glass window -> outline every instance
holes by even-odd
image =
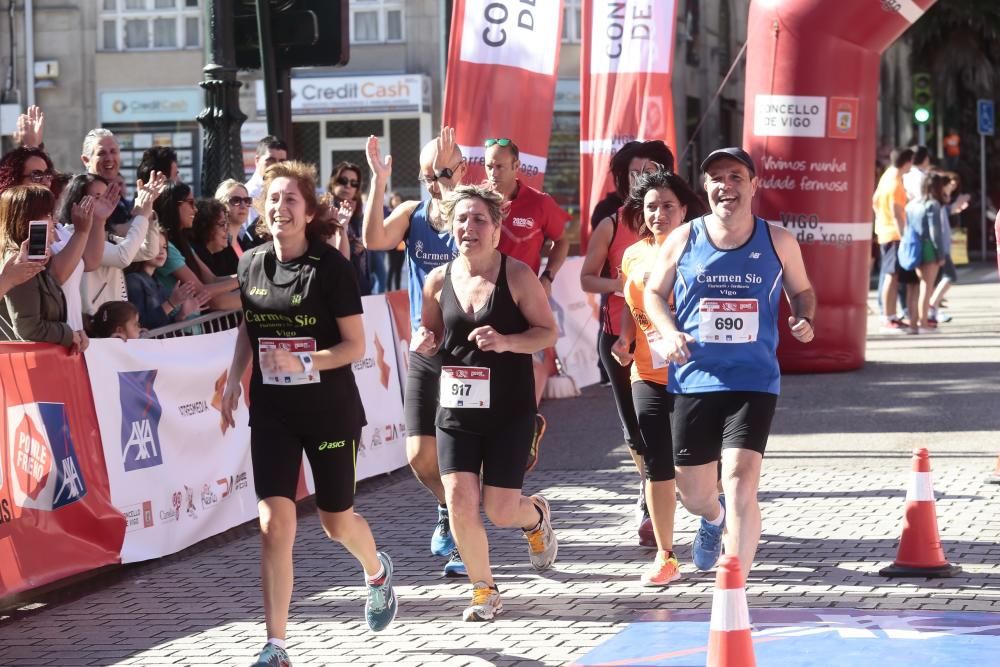
[[[378,42],[378,13],[372,11],[354,12],[354,41],[359,42]]]
[[[582,34],[582,17],[581,0],[564,0],[563,13],[562,41],[566,43],[580,43]]]
[[[125,49],[142,49],[149,48],[149,39],[148,22],[144,19],[125,20]]]
[[[112,21],[102,21],[103,41],[103,50],[115,50],[118,48],[117,39],[117,22],[112,20]]]
[[[404,3],[399,0],[355,0],[351,5],[351,42],[359,43],[399,42],[405,39]]]
[[[200,21],[198,17],[187,17],[185,20],[185,36],[184,47],[199,47],[200,25]]]
[[[102,29],[101,49],[106,50],[134,50],[196,48],[201,47],[200,14],[201,0],[102,0],[100,20]]]
[[[160,48],[177,47],[177,37],[176,33],[177,23],[176,19],[170,18],[157,18],[153,20],[153,32],[154,30],[153,43],[154,47]]]
[[[402,41],[403,37],[402,14],[402,10],[392,10],[387,12],[387,41]]]

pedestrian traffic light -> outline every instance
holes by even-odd
[[[338,66],[347,65],[349,58],[349,25],[348,0],[267,0],[270,4],[271,36],[278,67]],[[261,69],[257,24],[256,0],[227,0],[234,3],[234,39],[237,67],[244,69]]]
[[[933,94],[930,74],[926,73],[915,73],[912,78],[913,117],[916,123],[923,125],[928,124],[931,119],[933,108]]]

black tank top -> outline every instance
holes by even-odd
[[[490,408],[439,408],[436,424],[441,427],[476,433],[485,433],[494,430],[497,424],[508,421],[512,416],[534,414],[536,409],[532,355],[523,353],[483,351],[467,337],[474,328],[489,325],[503,335],[521,333],[529,329],[529,324],[514,302],[507,280],[507,257],[502,255],[496,284],[486,304],[472,315],[466,314],[453,289],[451,270],[454,262],[448,263],[440,300],[445,330],[442,352],[444,366],[464,366],[485,367],[490,369]]]

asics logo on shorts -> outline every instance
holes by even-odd
[[[346,446],[346,442],[345,439],[340,441],[325,441],[320,444],[318,450],[321,451],[341,448]]]
[[[269,289],[255,286],[251,286],[247,293],[251,296],[267,296]]]

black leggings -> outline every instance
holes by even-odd
[[[614,358],[611,354],[611,348],[618,337],[613,334],[608,334],[602,330],[599,339],[599,350],[601,361],[611,381],[611,388],[614,396],[619,417],[622,426],[624,438],[629,447],[639,455],[643,455],[643,441],[640,431],[633,403],[632,390],[630,379],[630,365],[623,367]]]
[[[654,482],[675,480],[670,416],[673,408],[673,395],[667,392],[667,386],[640,379],[631,385],[635,409],[644,444],[644,465],[647,479]]]

